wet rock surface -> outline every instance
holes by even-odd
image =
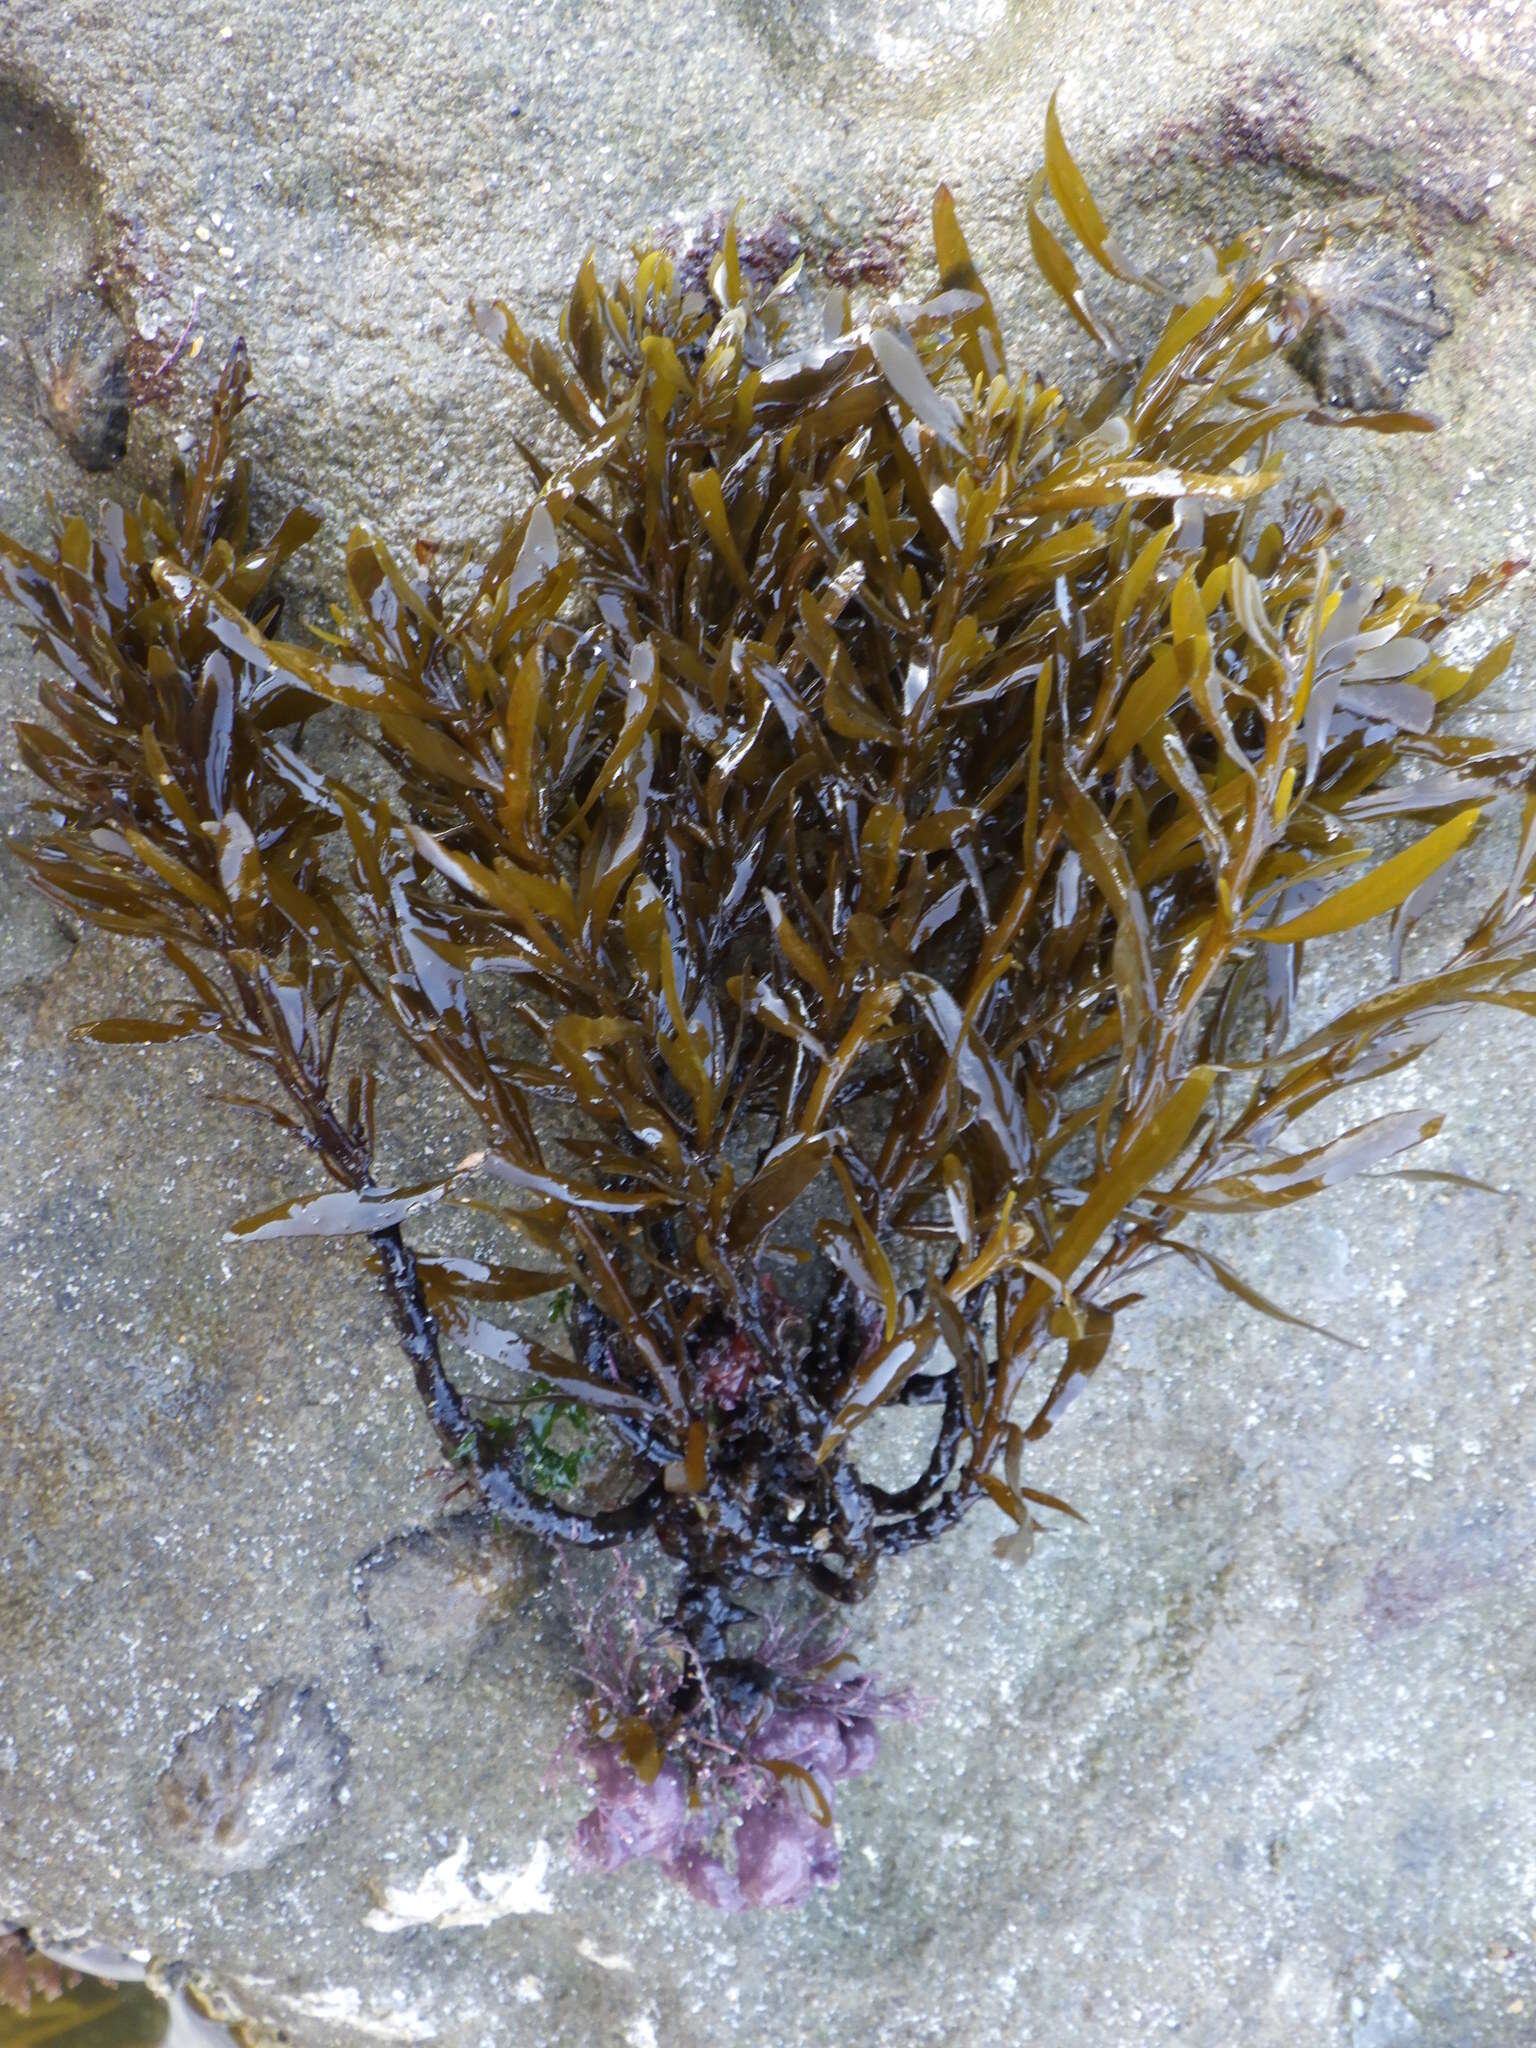
[[[847,1794],[844,1882],[800,1912],[723,1923],[646,1875],[579,1879],[562,1854],[583,1796],[548,1777],[573,1705],[563,1595],[543,1584],[492,1626],[408,1546],[359,1593],[354,1569],[400,1531],[435,1527],[449,1489],[370,1283],[341,1250],[219,1246],[226,1220],[304,1184],[305,1165],[204,1099],[233,1078],[212,1056],[112,1054],[68,1041],[69,1026],[152,993],[154,969],[99,936],[75,946],[42,921],[0,975],[6,1130],[0,1227],[0,1917],[183,1958],[303,2048],[384,2040],[593,2048],[1137,2042],[1519,2048],[1536,2024],[1536,1650],[1529,1024],[1488,1013],[1379,1107],[1432,1097],[1453,1111],[1435,1159],[1515,1194],[1367,1183],[1211,1243],[1265,1290],[1359,1336],[1358,1352],[1250,1319],[1181,1274],[1162,1274],[1031,1473],[1090,1520],[1010,1565],[983,1520],[891,1572],[855,1625],[885,1674],[934,1702]],[[1052,86],[1094,185],[1140,257],[1173,266],[1206,238],[1300,207],[1385,194],[1390,242],[1430,268],[1437,311],[1453,319],[1406,395],[1449,423],[1434,440],[1297,437],[1300,476],[1330,473],[1351,510],[1343,551],[1386,574],[1494,559],[1536,547],[1534,39],[1522,10],[1470,0],[1303,0],[1268,15],[1207,0],[1129,12],[1060,0],[932,10],[740,0],[713,9],[328,2],[313,9],[6,0],[0,50],[0,523],[35,537],[46,492],[73,510],[164,470],[172,428],[140,411],[112,479],[87,477],[37,412],[21,346],[54,292],[86,283],[120,216],[165,297],[113,302],[133,330],[198,314],[209,366],[244,332],[264,391],[248,443],[270,488],[320,504],[331,562],[360,515],[398,541],[483,542],[522,481],[509,452],[530,416],[463,316],[468,291],[494,287],[548,327],[582,251],[668,228],[685,249],[711,214],[745,200],[744,226],[787,224],[826,261],[924,275],[922,209],[947,176],[1020,361],[1083,367],[1086,355],[1030,279],[1021,203]],[[189,1869],[153,1822],[157,1782],[182,1737],[276,1682],[302,1673],[350,1741],[344,1804],[264,1869]],[[1530,699],[1535,621],[1526,584],[1524,648],[1484,711],[1490,731]],[[471,1137],[430,1101],[411,1140],[433,1159]],[[14,642],[0,660],[6,716],[27,704],[35,677]],[[0,826],[28,795],[5,739]],[[386,1053],[382,1100],[415,1085]]]
[[[74,943],[74,933],[49,903],[28,887],[23,867],[7,850],[0,850],[0,997],[46,979],[68,956]]]

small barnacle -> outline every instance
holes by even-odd
[[[1287,357],[1325,403],[1352,411],[1386,410],[1401,403],[1409,385],[1426,372],[1433,347],[1453,331],[1453,317],[1437,303],[1429,267],[1405,249],[1391,244],[1371,252],[1331,252],[1296,272],[1294,304],[1305,324]]]
[[[363,1558],[353,1570],[354,1590],[362,1608],[376,1662],[385,1672],[407,1671],[424,1678],[459,1675],[493,1641],[530,1589],[533,1573],[532,1550],[522,1541],[496,1530],[482,1513],[453,1515],[431,1527],[393,1538]]]
[[[23,345],[34,379],[39,413],[82,468],[95,473],[113,467],[124,455],[131,416],[130,338],[113,308],[98,292],[87,288],[50,293],[31,338]]]
[[[350,1744],[315,1688],[288,1680],[267,1687],[248,1703],[226,1703],[205,1723],[183,1735],[156,1786],[154,1817],[157,1833],[168,1852],[189,1868],[212,1875],[263,1868],[325,1826],[336,1810],[336,1796],[345,1774]]]

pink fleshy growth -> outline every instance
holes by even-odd
[[[608,1873],[637,1858],[666,1858],[679,1847],[688,1816],[686,1785],[676,1764],[666,1764],[650,1785],[643,1782],[612,1744],[594,1743],[587,1746],[584,1759],[595,1772],[597,1804],[576,1827],[574,1859],[580,1869]]]
[[[860,1716],[843,1724],[844,1759],[843,1774],[848,1777],[861,1775],[873,1768],[879,1753],[879,1736],[875,1721],[867,1716]]]
[[[805,1707],[775,1711],[762,1733],[752,1740],[751,1753],[757,1759],[789,1762],[819,1777],[834,1781],[846,1775],[846,1740],[837,1714],[827,1707]]]
[[[817,1886],[835,1883],[840,1873],[840,1855],[832,1828],[820,1824],[782,1791],[767,1803],[754,1808],[741,1819],[735,1838],[739,1886],[745,1903],[756,1908],[800,1905]]]
[[[567,1751],[591,1775],[594,1804],[575,1829],[574,1860],[582,1870],[606,1872],[647,1859],[699,1902],[721,1912],[800,1904],[817,1888],[838,1881],[840,1858],[834,1827],[826,1822],[840,1783],[871,1770],[879,1752],[878,1720],[909,1717],[918,1709],[909,1693],[882,1690],[875,1675],[850,1665],[843,1635],[823,1622],[765,1624],[749,1665],[737,1658],[701,1671],[689,1703],[680,1674],[697,1669],[696,1652],[674,1628],[644,1623],[642,1581],[623,1564],[606,1594],[577,1611],[593,1698]],[[648,1721],[666,1755],[662,1770],[650,1785],[643,1784],[624,1755],[616,1730],[637,1719]],[[743,1673],[755,1668],[759,1684],[743,1691]]]
[[[810,1777],[830,1810],[836,1783],[869,1770],[878,1754],[878,1732],[868,1714],[841,1715],[829,1705],[780,1708],[741,1745],[737,1762],[717,1772],[711,1795],[689,1803],[682,1772],[670,1761],[650,1786],[642,1783],[615,1744],[589,1740],[582,1748],[583,1760],[594,1774],[596,1803],[576,1829],[575,1861],[584,1870],[609,1872],[632,1860],[651,1859],[702,1903],[722,1911],[801,1904],[818,1886],[836,1883],[841,1860],[833,1827],[807,1808],[810,1789],[773,1779],[763,1767],[790,1763]],[[823,1686],[824,1693],[844,1692],[862,1704],[870,1688],[862,1675]]]
[[[685,1850],[663,1866],[668,1876],[681,1885],[700,1903],[723,1912],[741,1911],[746,1903],[738,1877],[717,1858],[696,1847]]]

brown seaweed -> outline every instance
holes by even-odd
[[[201,461],[161,504],[60,523],[45,554],[0,538],[0,589],[51,669],[21,749],[46,791],[26,853],[38,885],[76,917],[156,946],[187,984],[173,1009],[86,1027],[99,1042],[211,1037],[263,1067],[275,1092],[256,1103],[316,1156],[332,1185],[234,1226],[234,1237],[354,1234],[378,1270],[443,1448],[498,1513],[544,1538],[600,1547],[649,1533],[683,1569],[675,1620],[699,1666],[645,1721],[660,1756],[699,1706],[748,1588],[797,1576],[834,1601],[859,1600],[880,1564],[990,1502],[1021,1540],[1067,1504],[1028,1482],[1028,1453],[1095,1369],[1153,1260],[1177,1255],[1243,1303],[1298,1322],[1184,1233],[1200,1214],[1275,1210],[1406,1151],[1438,1126],[1416,1112],[1364,1119],[1320,1141],[1292,1127],[1419,1055],[1470,1004],[1536,1005],[1536,761],[1457,724],[1511,654],[1506,641],[1467,665],[1442,643],[1522,565],[1504,562],[1460,585],[1377,586],[1343,574],[1332,554],[1342,513],[1322,492],[1283,492],[1278,436],[1293,421],[1417,432],[1421,416],[1319,409],[1277,365],[1305,316],[1292,273],[1328,244],[1327,222],[1303,219],[1236,238],[1183,296],[1144,276],[1111,236],[1052,115],[1027,220],[1035,261],[1076,320],[1110,352],[1103,382],[1076,400],[1008,359],[947,190],[934,203],[937,290],[858,320],[833,292],[808,338],[804,281],[755,286],[728,230],[702,290],[650,247],[610,287],[584,262],[552,343],[528,337],[506,304],[476,305],[475,322],[564,425],[569,445],[463,587],[353,532],[342,632],[311,651],[281,638],[271,578],[317,524],[299,510],[256,545],[231,438],[250,378],[243,346],[229,357]],[[482,1146],[406,1185],[376,1183],[372,1077],[336,1078],[350,1001],[377,1008],[479,1120]],[[530,1432],[461,1394],[443,1359],[449,1341],[614,1434],[634,1460],[628,1497],[600,1504],[545,1494],[529,1475]],[[1450,957],[1408,972],[1412,928],[1502,798],[1525,810],[1513,871]],[[1347,1005],[1298,1036],[1290,1020],[1304,956],[1366,926],[1390,933],[1394,968]],[[1048,191],[1088,262],[1161,303],[1162,332],[1142,361],[1127,360],[1044,208]],[[861,1471],[861,1427],[893,1403],[932,1412],[931,1454],[893,1491]],[[304,727],[340,706],[381,756],[388,798],[307,765]],[[416,1258],[403,1228],[433,1205],[466,1201],[505,1242],[505,1259]],[[567,1300],[568,1351],[493,1313],[550,1294]]]

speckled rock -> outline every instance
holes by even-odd
[[[845,1799],[845,1880],[802,1911],[722,1922],[644,1874],[578,1879],[561,1849],[582,1797],[548,1778],[571,1708],[569,1626],[555,1585],[502,1617],[493,1646],[428,1679],[420,1655],[380,1659],[353,1585],[360,1562],[437,1517],[449,1488],[370,1285],[339,1249],[218,1246],[223,1221],[303,1179],[273,1139],[203,1100],[229,1078],[214,1056],[111,1054],[67,1040],[80,1018],[130,1007],[155,973],[116,944],[35,924],[15,955],[10,914],[0,931],[5,1143],[0,1228],[0,1917],[189,1962],[265,2026],[311,2048],[394,2040],[467,2048],[827,2047],[1110,2048],[1173,2037],[1193,2048],[1518,2048],[1536,2035],[1536,1627],[1529,1024],[1488,1013],[1379,1104],[1435,1097],[1453,1111],[1435,1157],[1513,1193],[1369,1182],[1210,1241],[1278,1299],[1315,1299],[1358,1351],[1245,1318],[1182,1273],[1163,1274],[1034,1470],[1089,1518],[1010,1565],[982,1519],[891,1573],[856,1622],[887,1674],[933,1701]],[[1328,465],[1352,510],[1344,552],[1392,573],[1521,553],[1535,545],[1536,30],[1527,0],[1299,0],[1275,10],[1204,1],[981,0],[919,8],[884,0],[448,2],[0,0],[0,521],[36,534],[45,491],[72,508],[101,495],[38,415],[20,346],[51,293],[93,285],[151,348],[196,313],[209,347],[184,370],[189,404],[232,336],[248,335],[264,392],[250,435],[270,493],[303,492],[327,514],[317,576],[363,514],[399,541],[483,542],[519,482],[512,436],[540,427],[464,318],[466,294],[492,286],[548,324],[580,253],[663,228],[689,247],[720,208],[854,282],[922,277],[926,197],[948,177],[1021,361],[1085,362],[1028,272],[1022,196],[1052,86],[1094,183],[1145,260],[1172,265],[1204,238],[1296,207],[1386,195],[1385,244],[1411,252],[1449,317],[1409,395],[1450,423],[1433,441],[1297,438],[1300,474]],[[151,1822],[155,1784],[182,1735],[291,1672],[312,1680],[350,1742],[344,1805],[271,1866],[210,1877],[168,1855]],[[110,489],[128,491],[163,466],[176,419],[139,409]],[[1504,728],[1531,696],[1534,634],[1483,716]],[[433,1099],[409,1126],[422,1157],[469,1137]],[[8,712],[30,696],[28,663],[7,646],[0,681]],[[7,740],[0,825],[27,795]],[[415,1084],[386,1049],[382,1106]]]

